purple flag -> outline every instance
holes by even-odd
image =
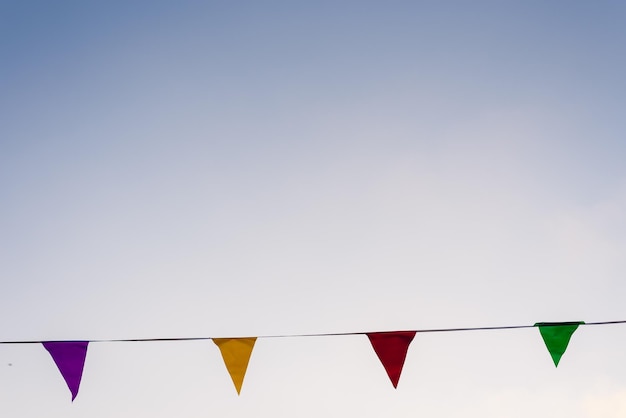
[[[78,393],[83,371],[89,341],[60,341],[58,342],[42,342],[43,346],[49,352],[66,382],[72,394],[72,401],[75,399]]]

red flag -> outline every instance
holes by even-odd
[[[397,387],[409,346],[413,339],[416,333],[415,331],[399,331],[395,332],[388,332],[366,333],[369,339],[373,348],[386,371],[394,387]]]

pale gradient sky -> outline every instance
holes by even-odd
[[[1,341],[208,336],[217,337],[531,324],[538,321],[626,320],[626,139],[626,81],[626,4],[619,1],[480,1],[152,2],[0,1],[0,337]],[[365,336],[274,339],[259,339],[239,398],[211,341],[168,343],[103,343],[90,345],[80,394],[74,402],[47,352],[39,345],[0,345],[0,416],[21,417],[252,417],[369,417],[560,418],[623,417],[626,412],[626,325],[580,327],[556,370],[536,329],[446,334],[418,334],[410,348],[398,390],[393,389]]]

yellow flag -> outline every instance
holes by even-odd
[[[214,338],[213,341],[219,348],[223,358],[226,367],[236,388],[238,394],[240,394],[241,389],[249,361],[257,337],[250,337],[248,338]]]

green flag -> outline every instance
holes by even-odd
[[[579,325],[584,324],[583,320],[578,322],[543,323],[536,323],[534,326],[538,327],[542,337],[551,356],[556,367],[566,350],[572,335],[575,332]]]

